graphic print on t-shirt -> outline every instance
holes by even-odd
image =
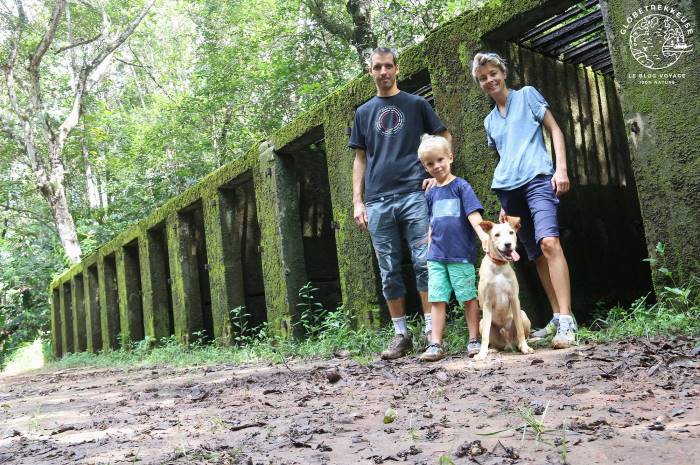
[[[377,116],[375,125],[376,131],[385,136],[390,136],[398,132],[403,126],[405,122],[405,117],[402,111],[397,106],[387,106],[382,108]]]
[[[433,208],[433,218],[448,217],[460,217],[460,210],[459,199],[442,199],[435,202]]]

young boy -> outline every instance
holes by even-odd
[[[444,137],[427,135],[422,136],[417,155],[427,171],[436,181],[436,185],[426,193],[430,219],[428,263],[428,299],[431,304],[432,318],[432,335],[430,345],[420,357],[420,361],[434,361],[442,359],[445,355],[442,342],[446,318],[446,308],[453,290],[459,303],[463,306],[465,318],[469,331],[468,355],[472,356],[480,351],[479,333],[479,310],[477,301],[476,278],[474,264],[476,260],[475,239],[474,231],[478,236],[485,251],[488,236],[479,225],[482,220],[481,212],[483,208],[469,183],[451,173],[451,166],[453,159],[449,142]]]

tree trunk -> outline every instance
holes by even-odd
[[[370,2],[367,0],[349,0],[346,5],[346,9],[352,18],[353,24],[352,37],[351,42],[355,48],[358,54],[360,65],[363,69],[367,64],[368,54],[377,47],[377,38],[371,28],[371,21]]]
[[[91,210],[99,208],[101,205],[100,192],[96,176],[93,170],[92,164],[89,157],[89,150],[84,137],[81,137],[80,142],[85,170],[86,196],[88,205]]]
[[[55,187],[54,193],[47,193],[41,191],[45,199],[49,202],[56,227],[66,255],[71,263],[78,263],[81,259],[82,253],[72,215],[69,210],[64,188],[62,184]]]

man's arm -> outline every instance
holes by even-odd
[[[365,150],[361,149],[356,149],[353,165],[353,191],[352,198],[354,210],[354,218],[356,223],[360,229],[365,230],[367,229],[367,214],[363,200],[364,186],[364,176],[367,163]]]
[[[448,141],[450,145],[450,149],[453,154],[454,157],[455,153],[455,152],[453,144],[453,140],[450,131],[446,129],[442,131],[435,134],[435,135],[443,137]]]

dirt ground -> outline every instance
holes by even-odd
[[[225,365],[184,369],[165,367],[102,370],[76,369],[0,378],[0,464],[372,464],[402,462],[418,464],[689,464],[700,464],[700,352],[695,339],[643,340],[554,351],[539,348],[534,355],[493,354],[484,362],[476,363],[460,353],[435,364],[420,364],[413,356],[392,362],[376,361],[365,366],[346,358],[284,365]],[[523,432],[524,418],[514,412],[525,405],[543,419],[546,431],[538,438],[530,426]],[[384,423],[389,407],[397,412],[394,422]]]

